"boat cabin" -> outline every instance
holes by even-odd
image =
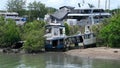
[[[46,39],[50,39],[58,37],[65,37],[66,36],[65,33],[65,26],[59,25],[54,26],[56,25],[48,25],[44,28],[46,29],[45,33],[47,33],[45,35]]]
[[[78,47],[83,46],[83,37],[82,36],[84,35],[75,35],[73,36],[68,36],[66,39],[66,43],[67,47],[71,47],[69,48],[74,47]]]

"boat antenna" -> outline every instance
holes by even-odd
[[[78,3],[78,6],[81,7],[80,3]]]
[[[93,8],[96,7],[92,4],[88,3],[88,4],[90,8]]]

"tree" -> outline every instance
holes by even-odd
[[[66,23],[64,23],[65,29],[66,36],[67,35],[71,34],[70,33],[70,28],[68,24]]]
[[[54,13],[57,9],[56,9],[52,7],[46,7],[47,9],[47,13],[50,14]]]
[[[100,30],[100,34],[98,35],[102,38],[100,39],[103,39],[104,43],[108,46],[109,44],[109,47],[120,47],[119,40],[120,42],[120,14],[119,14],[117,15],[116,15],[109,19],[109,24],[104,27]]]
[[[29,16],[30,20],[36,20],[38,18],[44,18],[44,15],[47,14],[47,10],[45,6],[46,5],[40,2],[41,1],[38,2],[34,1],[33,3],[29,3],[28,7],[29,9],[29,14],[30,12]]]
[[[10,47],[16,43],[17,42],[21,40],[19,33],[19,30],[17,26],[16,25],[15,21],[11,20],[12,19],[7,20],[7,22],[3,19],[5,18],[0,18],[0,28],[1,26],[0,31],[0,37],[1,35],[0,40],[0,47]]]
[[[80,32],[80,26],[76,25],[72,25],[74,26],[69,26],[69,31],[70,29],[69,35],[80,34],[77,32]]]
[[[44,30],[45,22],[41,21],[34,21],[29,23],[28,23],[24,26],[23,39],[26,41],[23,47],[23,49],[24,49],[28,52],[36,52],[41,50],[44,46],[44,32],[45,28]]]
[[[44,29],[42,27],[40,31],[33,30],[27,35],[25,41],[26,39],[26,41],[23,47],[27,52],[34,52],[32,51],[36,52],[34,51],[39,51],[43,48],[44,44],[44,36],[43,38],[44,34]]]
[[[76,25],[70,26],[66,23],[64,23],[65,29],[65,31],[66,35],[70,35],[79,34],[80,32],[80,26]]]
[[[8,0],[7,5],[7,10],[11,12],[15,12],[19,13],[20,16],[25,15],[25,8],[26,4],[25,6],[26,2],[25,0]]]
[[[40,1],[38,2],[34,1],[34,2],[28,4],[30,5],[27,6],[29,10],[28,13],[29,21],[32,21],[37,19],[38,18],[44,18],[45,14],[48,14],[46,13],[50,14],[56,11],[56,9],[51,7],[46,7],[45,4],[41,3]]]

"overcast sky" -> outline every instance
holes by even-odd
[[[45,4],[45,5],[49,7],[53,7],[58,9],[60,7],[65,5],[68,6],[78,7],[78,3],[82,3],[83,0],[30,0],[26,0],[27,4],[30,2],[36,1],[40,1]],[[111,0],[111,7],[109,8],[114,9],[120,7],[120,0]],[[0,5],[0,10],[5,10],[6,9],[6,5],[8,0],[1,0]],[[90,3],[94,5],[96,7],[98,7],[98,0],[84,0],[86,3]],[[101,2],[101,3],[100,7],[104,9],[105,7],[105,0],[100,0]]]

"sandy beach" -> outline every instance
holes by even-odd
[[[92,58],[95,59],[93,58],[100,59],[109,59],[120,60],[120,49],[109,48],[105,47],[99,47],[95,48],[91,48],[83,49],[79,49],[71,50],[64,53],[70,55],[75,56],[88,58]]]

